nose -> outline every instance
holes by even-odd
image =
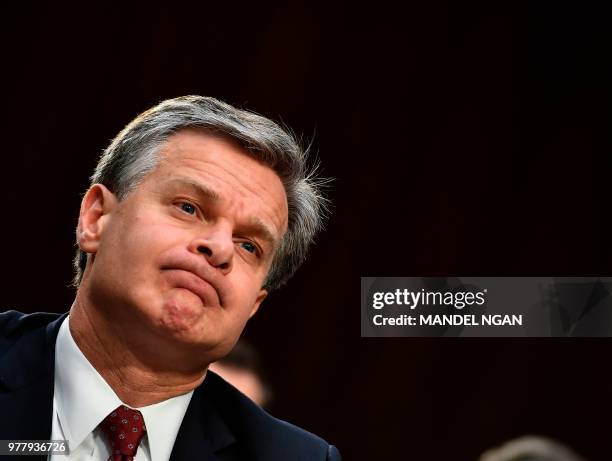
[[[220,270],[225,275],[232,271],[234,248],[231,231],[220,226],[214,228],[210,228],[193,239],[189,246],[189,250],[194,253],[199,254],[204,256],[210,265]]]

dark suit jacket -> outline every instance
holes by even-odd
[[[269,415],[214,373],[209,372],[203,383],[195,390],[178,433],[171,457],[171,461],[220,461],[241,460],[264,461],[340,461],[337,449],[314,435]],[[55,344],[60,324],[66,315],[40,313],[27,315],[14,311],[0,313],[0,439],[34,439],[47,440],[51,437],[53,402]]]

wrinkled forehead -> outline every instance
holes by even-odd
[[[175,186],[184,186],[194,190],[211,201],[228,204],[238,202],[250,205],[254,211],[273,221],[282,239],[288,224],[288,207],[286,190],[282,180],[276,171],[239,145],[235,140],[199,129],[183,129],[169,137],[159,150],[159,156],[156,167],[149,174],[144,182],[168,183],[170,179],[178,179],[172,182]]]

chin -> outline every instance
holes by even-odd
[[[200,299],[192,295],[187,297],[183,296],[173,296],[165,300],[161,308],[159,323],[165,329],[175,333],[184,334],[188,335],[190,331],[197,328],[203,322],[205,314],[205,310]]]

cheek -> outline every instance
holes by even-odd
[[[147,219],[136,214],[133,219],[117,227],[112,234],[112,240],[111,245],[116,249],[115,253],[116,260],[127,266],[138,266],[156,261],[162,251],[172,245],[174,241],[179,240],[176,230],[169,226],[151,219]]]
[[[169,234],[153,223],[148,223],[142,220],[135,220],[110,228],[102,241],[95,261],[97,277],[103,280],[108,290],[115,292],[116,296],[129,299],[133,302],[137,301],[141,304],[151,304],[156,291],[159,274],[159,256],[168,245]]]
[[[233,285],[236,286],[242,286],[242,291],[238,290],[240,292],[236,301],[236,303],[240,305],[236,310],[242,324],[247,322],[256,303],[261,289],[261,283],[257,283],[252,279],[249,280],[244,280],[242,285]]]

